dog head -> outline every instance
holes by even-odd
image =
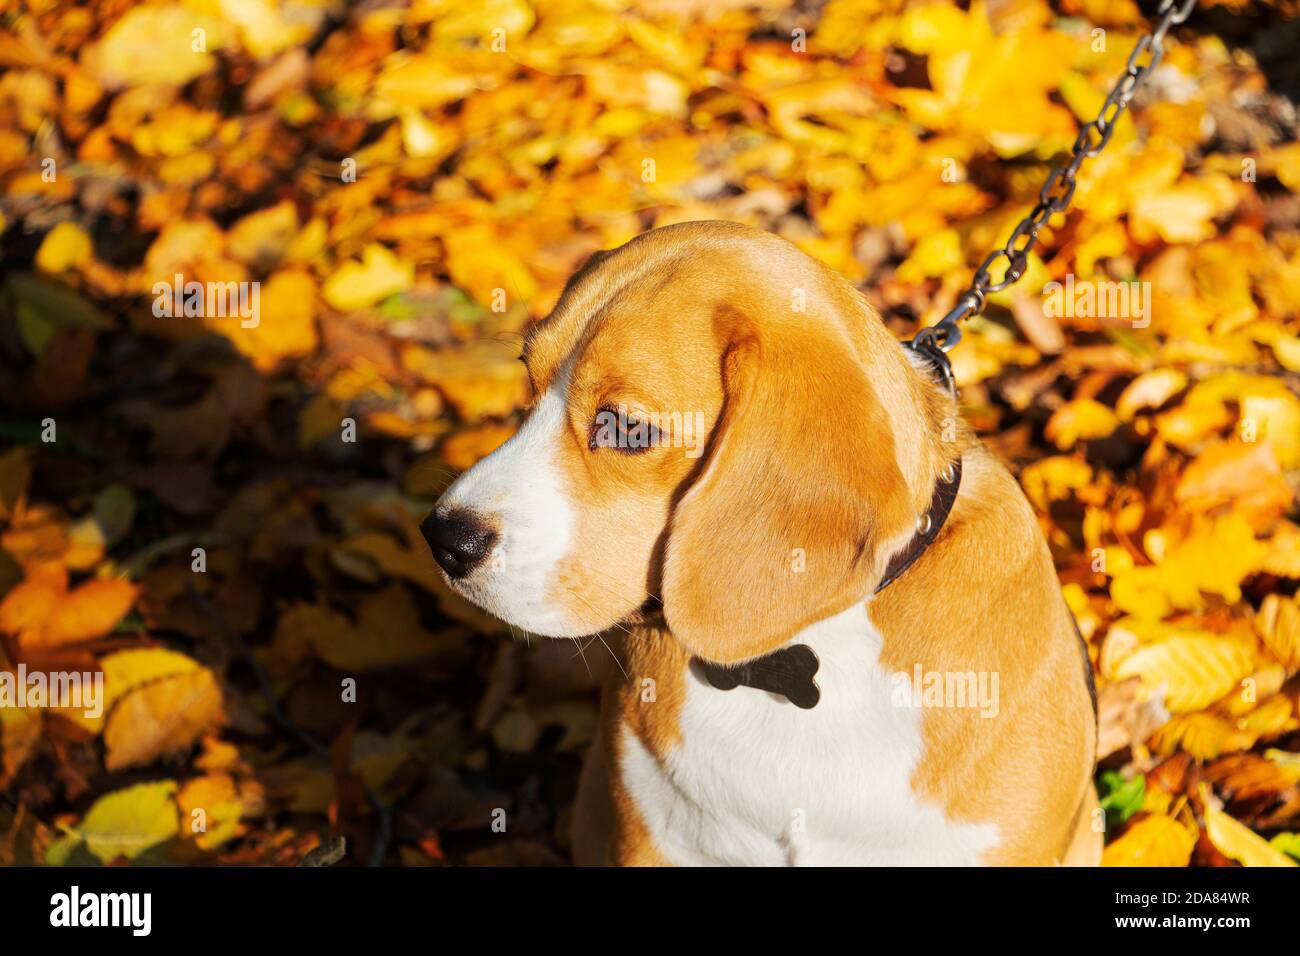
[[[462,475],[445,493],[421,527],[453,589],[511,624],[542,635],[571,638],[601,632],[659,603],[670,632],[691,653],[722,663],[770,652],[803,627],[858,600],[880,576],[889,556],[910,539],[944,462],[937,422],[953,412],[849,283],[775,236],[731,223],[690,223],[658,229],[590,260],[568,283],[554,311],[529,334],[523,355],[536,396],[528,418],[513,438]]]

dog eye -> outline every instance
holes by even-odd
[[[589,434],[588,446],[591,451],[601,448],[612,448],[626,454],[639,454],[658,444],[660,436],[658,429],[650,423],[641,421],[628,414],[625,409],[615,409],[606,407],[599,410],[594,417]]]

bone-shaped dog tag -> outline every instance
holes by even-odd
[[[814,679],[819,667],[819,660],[810,646],[800,644],[776,651],[740,665],[726,666],[696,659],[710,685],[717,689],[726,691],[742,685],[782,695],[801,709],[811,709],[820,700],[820,691]]]

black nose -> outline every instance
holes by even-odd
[[[457,509],[442,515],[432,511],[421,524],[420,530],[427,541],[437,562],[450,577],[459,578],[469,574],[490,552],[497,538],[496,534],[470,511]]]

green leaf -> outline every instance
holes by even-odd
[[[1294,832],[1278,833],[1269,842],[1272,847],[1300,861],[1300,833]]]
[[[1102,795],[1099,803],[1105,813],[1108,831],[1128,820],[1142,807],[1145,795],[1145,777],[1140,774],[1128,780],[1116,771],[1108,771],[1102,774],[1101,781]]]

